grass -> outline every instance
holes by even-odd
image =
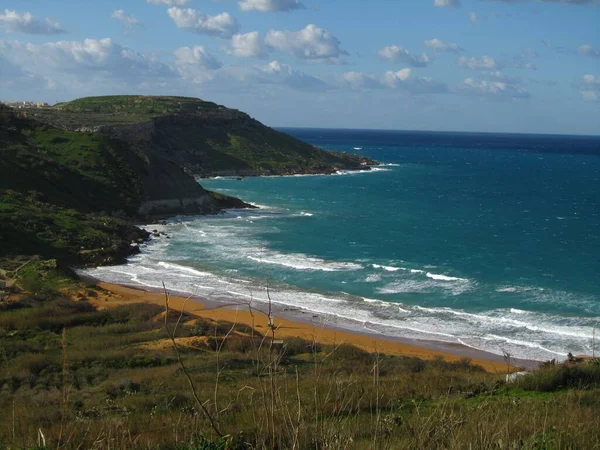
[[[107,214],[135,215],[142,200],[142,186],[140,174],[136,170],[143,165],[141,158],[132,147],[120,141],[112,140],[100,134],[73,132],[65,131],[29,120],[12,117],[6,125],[0,127],[0,156],[3,162],[0,166],[0,191],[13,190],[22,193],[34,193],[41,200],[65,208],[72,208],[82,212],[103,212]]]
[[[504,385],[504,374],[490,374],[466,360],[450,363],[440,359],[429,361],[370,353],[348,345],[324,345],[296,338],[284,339],[284,346],[270,346],[264,335],[251,327],[190,317],[149,304],[132,304],[98,311],[87,299],[100,298],[101,291],[64,277],[50,262],[38,261],[19,269],[21,282],[47,294],[25,293],[16,301],[0,302],[0,448],[34,448],[41,443],[38,431],[42,431],[47,448],[271,449],[275,448],[438,449],[589,449],[600,447],[600,365],[592,363],[579,367],[549,366],[510,385]],[[186,374],[191,378],[200,400],[224,436],[219,438],[191,393]],[[179,364],[165,327],[165,317],[184,365]],[[78,302],[66,297],[80,292]]]

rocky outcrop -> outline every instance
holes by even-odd
[[[83,127],[77,128],[73,131],[84,132],[96,132],[108,135],[114,138],[128,142],[149,141],[151,140],[155,130],[155,124],[153,120],[137,123],[132,125],[116,126],[110,126],[106,125],[94,127]]]
[[[184,197],[168,198],[144,201],[140,207],[139,212],[145,216],[166,216],[178,214],[199,214],[214,213],[220,209],[218,204],[209,194],[197,197]]]

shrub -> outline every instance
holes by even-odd
[[[576,365],[547,365],[532,373],[518,379],[518,385],[526,390],[532,390],[544,392],[549,392],[571,388],[587,389],[600,387],[600,364],[594,364],[593,360],[587,363],[583,363]]]

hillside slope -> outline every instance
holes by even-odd
[[[324,151],[264,125],[242,112],[199,99],[182,97],[112,96],[108,97],[90,97],[59,104],[50,109],[29,111],[30,116],[64,130],[99,132],[106,135],[142,144],[146,150],[172,161],[196,176],[233,175],[275,175],[301,173],[332,173],[341,169],[355,170],[368,168],[365,164],[376,164],[372,161],[355,155]]]
[[[64,264],[106,264],[120,262],[137,248],[130,243],[147,237],[147,233],[130,224],[131,220],[148,220],[148,216],[173,214],[214,212],[224,207],[245,206],[244,202],[225,196],[218,196],[205,190],[176,164],[131,143],[98,133],[69,131],[25,117],[8,108],[0,106],[0,257],[37,254],[47,258],[56,258]]]

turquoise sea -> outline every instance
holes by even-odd
[[[508,352],[517,357],[541,360],[565,358],[567,353],[591,353],[594,328],[600,336],[600,137],[443,133],[308,129],[285,129],[290,134],[323,148],[366,155],[384,164],[369,171],[333,175],[199,180],[204,187],[239,197],[260,206],[259,210],[234,210],[218,216],[172,218],[166,225],[148,227],[171,235],[154,239],[125,265],[87,270],[88,274],[107,281],[156,287],[163,281],[170,289],[218,298],[261,301],[268,284],[273,302],[308,311],[341,326],[397,336],[459,343],[498,354]]]

